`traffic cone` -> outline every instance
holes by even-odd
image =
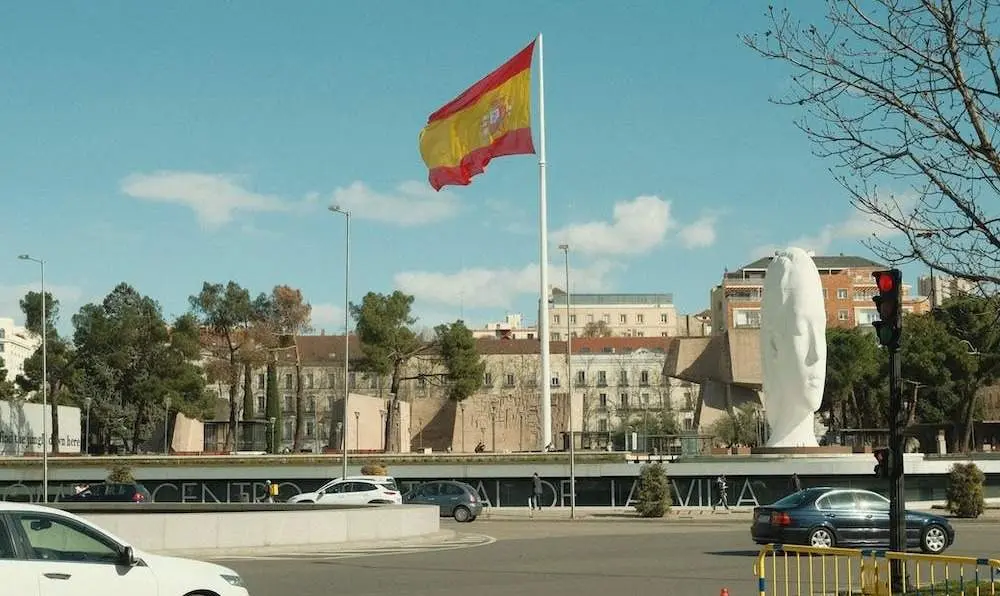
[[[728,588],[724,587],[721,589],[720,596],[729,596]]]

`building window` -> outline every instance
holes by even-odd
[[[257,413],[261,416],[265,414],[266,406],[265,394],[259,394],[256,399],[257,403]]]
[[[576,320],[576,316],[575,314],[571,314],[570,316],[569,314],[569,323],[575,325],[577,321]]]
[[[875,309],[855,309],[855,320],[858,325],[872,325],[874,321],[879,320],[878,311]]]
[[[838,310],[838,320],[841,321],[848,321],[849,319],[849,312],[850,311],[841,309],[842,310]]]
[[[551,340],[554,341],[559,341],[561,336],[560,337],[560,333],[556,332],[552,332],[554,333],[551,333]]]
[[[760,309],[737,309],[733,311],[733,320],[735,328],[760,328]]]
[[[0,339],[6,338],[5,337],[6,329],[0,328]]]
[[[266,376],[263,374],[259,374],[258,377],[258,389],[265,389],[266,387]]]
[[[327,383],[329,388],[334,388],[335,386],[335,376],[332,372],[327,375]]]
[[[625,314],[621,314],[619,318],[621,324],[626,324],[627,322],[627,315]]]
[[[620,370],[619,381],[619,385],[623,386],[627,386],[628,384],[628,372],[624,370],[622,370],[621,372]]]
[[[577,371],[576,381],[577,385],[582,386],[586,386],[586,373],[582,370]]]
[[[642,331],[636,331],[635,333],[636,337],[644,337],[644,332]]]
[[[644,323],[644,315],[642,314],[637,314],[636,317],[637,323],[641,324]]]
[[[587,318],[588,323],[590,323],[594,322],[594,316],[593,314],[589,314],[588,313]]]
[[[492,387],[493,385],[493,381],[492,374],[488,372],[487,371],[484,375],[483,381],[483,385],[487,387]]]
[[[560,380],[558,376],[559,375],[555,375],[551,377],[550,384],[551,387],[560,387]]]
[[[640,374],[640,385],[645,386],[649,386],[649,371],[643,370]]]
[[[620,407],[624,409],[629,409],[629,393],[620,393]]]
[[[512,373],[507,373],[505,376],[505,386],[509,387],[513,387],[515,384],[515,375]]]
[[[607,419],[599,419],[598,422],[598,431],[601,432],[607,432],[608,430],[608,423]]]
[[[598,378],[597,382],[598,386],[607,386],[607,384],[606,371],[599,371],[598,374]]]
[[[599,393],[599,408],[606,410],[608,406],[608,395],[605,393]]]
[[[605,314],[602,315],[602,320],[606,323],[610,323],[610,315],[605,313]]]
[[[305,434],[307,438],[313,438],[315,435],[315,425],[313,420],[305,420]]]
[[[294,439],[294,419],[285,419],[283,422],[284,431],[283,432],[284,437],[288,439]]]
[[[555,324],[559,324],[560,322],[560,315],[556,314],[553,317],[553,321]]]
[[[315,388],[314,387],[314,377],[312,373],[308,373],[306,376],[306,388],[311,389]]]
[[[668,323],[668,316],[665,312],[660,315],[660,322],[664,324]]]
[[[285,389],[289,390],[293,389],[293,378],[292,374],[286,372],[285,377]]]
[[[846,300],[848,297],[848,290],[844,288],[841,288],[837,290],[837,299],[840,300]]]

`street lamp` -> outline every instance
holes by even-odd
[[[169,456],[169,447],[168,443],[169,429],[169,413],[171,405],[171,399],[169,396],[165,398],[165,409],[164,432],[164,454]]]
[[[85,437],[84,445],[85,447],[85,453],[89,455],[90,426],[90,415],[91,399],[89,396],[84,399],[86,412]]]
[[[22,260],[30,261],[39,264],[41,272],[41,324],[42,346],[42,389],[43,407],[42,416],[43,420],[42,431],[43,484],[42,489],[42,503],[48,503],[48,464],[47,460],[48,444],[47,387],[48,383],[47,374],[47,327],[45,281],[45,261],[26,254],[22,254],[17,257]]]
[[[277,453],[277,447],[275,444],[275,437],[276,417],[270,417],[269,420],[270,425],[271,445],[271,453],[273,454]]]
[[[387,410],[383,409],[379,409],[380,417],[380,429],[384,429],[385,423],[385,419],[387,414]],[[380,442],[382,446],[382,450],[385,451],[386,446],[385,441],[385,436],[384,432],[380,432],[381,437]]]
[[[360,452],[360,430],[359,425],[360,411],[354,411],[354,415],[356,420],[356,452]]]
[[[350,315],[349,300],[350,256],[350,212],[335,205],[328,208],[331,212],[344,214],[346,223],[345,246],[345,278],[344,317],[345,322],[344,337],[344,394],[343,413],[344,425],[343,446],[342,477],[346,478],[348,471],[347,438],[347,424],[349,408],[349,319]],[[355,411],[356,416],[360,415]]]
[[[560,244],[558,248],[564,252],[566,293],[565,291],[567,328],[566,349],[569,406],[568,427],[570,442],[570,497],[571,519],[575,519],[575,438],[573,418],[573,385],[574,381],[571,364],[571,352],[572,338],[570,318],[571,306],[571,299],[569,269],[569,244]]]

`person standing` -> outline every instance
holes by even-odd
[[[542,482],[537,472],[535,472],[532,478],[532,487],[531,508],[532,512],[536,509],[541,510]]]
[[[790,483],[790,487],[793,493],[798,492],[802,490],[802,485],[797,473],[793,473],[791,477]]]
[[[730,509],[728,503],[728,484],[724,473],[716,478],[715,482],[718,495],[718,500],[714,503],[712,508],[713,512],[716,510],[717,506],[722,505],[727,511]]]

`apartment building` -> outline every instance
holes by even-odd
[[[489,323],[481,328],[471,329],[473,336],[478,339],[533,339],[537,337],[537,328],[534,326],[525,326],[523,319],[523,315],[519,313],[515,313],[505,315],[504,320],[499,322]]]
[[[933,307],[938,307],[951,298],[960,296],[974,292],[977,285],[967,280],[944,275],[938,275],[922,276],[918,278],[918,288],[920,294],[928,297]]]
[[[12,318],[0,318],[0,356],[7,371],[7,380],[14,381],[18,374],[24,374],[24,362],[33,355],[41,343],[40,339],[23,327],[17,326]]]
[[[569,333],[574,337],[584,337],[590,328],[617,337],[672,337],[678,334],[678,317],[671,293],[568,294],[559,288],[553,288],[548,314],[550,338],[554,341],[565,339]]]
[[[845,327],[868,326],[878,318],[872,298],[878,291],[871,272],[889,268],[885,265],[862,257],[840,255],[813,257],[821,279],[826,309],[828,326]],[[768,267],[773,257],[767,257],[748,264],[735,271],[725,273],[721,283],[711,291],[711,316],[713,333],[723,333],[728,329],[759,328],[764,279]],[[911,285],[902,284],[903,308],[905,312],[921,313],[929,311],[930,304],[926,296],[911,296]]]

